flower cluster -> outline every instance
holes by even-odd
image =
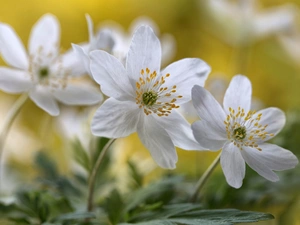
[[[89,35],[89,43],[78,45],[73,44],[73,49],[59,55],[59,42],[60,32],[57,19],[52,15],[46,14],[34,25],[29,40],[28,53],[13,29],[8,24],[0,23],[0,51],[4,61],[11,67],[0,67],[0,90],[11,93],[28,93],[29,97],[41,108],[53,116],[59,115],[58,101],[70,105],[92,105],[103,101],[102,93],[108,97],[100,106],[95,113],[91,124],[91,130],[94,135],[113,139],[124,137],[137,132],[142,143],[150,152],[155,162],[162,168],[175,169],[178,158],[175,147],[187,150],[217,150],[222,149],[221,158],[221,165],[228,184],[236,188],[240,187],[245,174],[245,162],[262,176],[271,181],[278,181],[278,176],[273,172],[292,168],[298,163],[296,156],[291,152],[273,144],[264,143],[279,133],[285,123],[285,114],[278,108],[268,108],[257,112],[250,110],[251,98],[251,84],[247,77],[240,75],[233,78],[225,94],[223,108],[203,86],[211,69],[207,63],[197,58],[187,58],[175,62],[161,70],[162,52],[161,43],[150,26],[142,25],[137,28],[134,33],[126,55],[118,58],[113,55],[117,41],[111,30],[104,29],[94,36],[92,19],[87,15]],[[192,101],[200,119],[191,126],[178,110],[182,104]],[[85,74],[89,74],[92,79],[100,85],[101,92],[92,86],[75,81]]]

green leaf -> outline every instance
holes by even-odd
[[[120,222],[124,215],[124,202],[121,195],[120,194],[115,188],[106,199],[105,201],[104,208],[108,215],[109,221],[110,219],[111,224],[116,224],[119,222]]]
[[[57,167],[55,161],[49,158],[45,152],[41,151],[39,151],[36,155],[35,159],[35,163],[41,171],[42,171],[43,175],[46,179],[53,180],[57,179],[59,175],[57,169]]]
[[[163,220],[152,220],[150,221],[138,223],[134,223],[134,224],[143,225],[176,225],[176,223],[174,222]],[[130,225],[133,223],[120,223],[122,224],[118,224],[121,225]]]
[[[132,182],[131,188],[134,189],[141,188],[143,184],[143,176],[138,170],[136,166],[133,162],[129,161],[128,162],[129,172],[131,176]]]
[[[175,192],[175,186],[181,182],[182,181],[182,177],[177,176],[175,177],[165,177],[163,178],[157,182],[150,184],[144,188],[138,190],[131,193],[128,198],[126,202],[128,202],[127,206],[126,207],[126,212],[128,212],[135,209],[135,208],[140,207],[145,205],[149,205],[160,202],[163,203],[167,203],[172,200],[173,197]]]
[[[93,154],[92,155],[91,159],[93,166],[94,166],[97,160],[97,159],[102,151],[104,147],[108,142],[111,139],[103,137],[99,137],[98,139],[97,137],[97,141],[96,148]],[[107,166],[108,164],[108,157],[105,157],[106,160],[103,161],[101,166],[102,168]],[[106,156],[108,155],[107,153]]]
[[[60,221],[75,220],[92,219],[96,217],[94,213],[90,212],[73,212],[75,213],[71,213],[63,214],[54,219],[54,221]]]
[[[198,204],[187,203],[183,203],[181,204],[177,204],[167,205],[163,207],[162,206],[159,210],[153,211],[149,211],[143,212],[139,214],[132,218],[132,222],[133,221],[149,220],[158,219],[169,218],[173,216],[180,215],[186,212],[190,212],[190,211],[202,209],[202,205]]]
[[[76,140],[72,143],[73,148],[75,161],[85,169],[88,171],[92,170],[91,169],[91,163],[88,155],[86,150],[84,148],[81,143],[78,139],[74,139]]]
[[[173,197],[175,190],[175,186],[181,182],[182,181],[182,177],[181,177],[175,176],[177,177],[170,177],[164,178],[157,182],[150,184],[144,188],[143,189],[139,189],[136,191],[132,192],[128,198],[127,202],[128,202],[126,209],[126,213],[136,208],[137,207],[147,204],[153,204],[159,202],[166,203],[170,201]]]
[[[157,219],[153,220],[147,220],[146,222],[126,223],[120,225],[128,225],[132,224],[145,225],[155,224],[160,225],[164,224],[171,225],[175,224],[178,225],[200,225],[198,224],[205,225],[233,225],[239,223],[249,223],[256,222],[264,220],[275,219],[271,214],[256,212],[245,211],[241,211],[236,209],[223,209],[219,210],[193,210],[189,212],[180,213],[176,215],[174,214],[168,218]]]
[[[7,205],[3,203],[0,202],[0,217],[3,218],[4,218],[9,215],[9,214],[14,212],[17,208],[15,204],[7,204]]]

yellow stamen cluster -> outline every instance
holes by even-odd
[[[170,77],[170,73],[160,77],[159,78],[156,71],[151,72],[148,68],[141,70],[139,79],[136,83],[136,104],[138,104],[140,108],[143,108],[143,110],[146,115],[150,115],[151,113],[155,113],[159,116],[167,116],[171,113],[171,109],[178,108],[180,107],[175,104],[176,100],[183,97],[179,95],[175,96],[177,86],[173,85],[171,88],[162,86],[166,83],[165,82],[166,78]]]
[[[259,123],[263,114],[256,114],[256,111],[251,111],[251,110],[247,113],[244,112],[246,111],[239,106],[237,112],[229,106],[229,116],[228,114],[224,123],[226,127],[227,134],[227,138],[233,142],[236,146],[242,150],[242,146],[246,146],[250,147],[255,148],[261,152],[261,148],[259,148],[257,142],[264,140],[268,136],[274,136],[274,134],[270,133],[265,131],[268,125],[262,125]]]

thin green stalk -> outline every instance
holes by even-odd
[[[2,165],[2,158],[4,150],[3,151],[4,147],[5,141],[10,129],[13,122],[28,98],[28,94],[26,93],[24,94],[22,94],[16,101],[10,110],[9,109],[8,115],[5,120],[1,130],[0,133],[0,165]],[[0,168],[0,181],[2,176],[1,167]]]
[[[92,170],[89,180],[88,198],[87,207],[87,211],[91,212],[93,209],[93,200],[95,184],[96,177],[99,167],[100,166],[103,159],[107,151],[112,144],[116,139],[110,139],[106,145],[105,145],[100,154],[95,164],[93,169]]]
[[[197,183],[193,194],[191,198],[190,199],[191,202],[195,202],[197,199],[198,195],[206,182],[214,170],[217,166],[219,164],[220,160],[221,153],[219,153],[219,154],[208,168],[200,178]]]

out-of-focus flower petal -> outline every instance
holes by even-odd
[[[3,67],[0,67],[0,89],[6,92],[11,93],[19,93],[29,91],[33,84],[30,78],[30,75],[25,71]]]
[[[29,42],[29,51],[30,55],[35,56],[39,53],[41,53],[46,56],[50,58],[55,58],[58,54],[59,50],[60,38],[60,28],[59,23],[56,17],[51,14],[45,14],[45,15],[41,17],[33,27],[30,35]]]
[[[0,23],[0,51],[3,58],[5,62],[11,66],[12,66],[19,69],[27,70],[29,66],[29,60],[22,42],[21,41],[18,35],[17,35],[12,27],[6,24]]]
[[[73,84],[69,83],[66,87],[62,88],[58,88],[54,90],[53,91],[53,96],[60,101],[65,104],[70,105],[92,105],[97,103],[103,100],[103,97],[99,90],[89,85],[77,84]]]
[[[44,110],[52,116],[58,116],[60,111],[58,105],[54,98],[51,94],[49,90],[43,87],[39,86],[38,86],[34,89],[32,89],[29,93],[30,98],[35,102],[37,106]]]

